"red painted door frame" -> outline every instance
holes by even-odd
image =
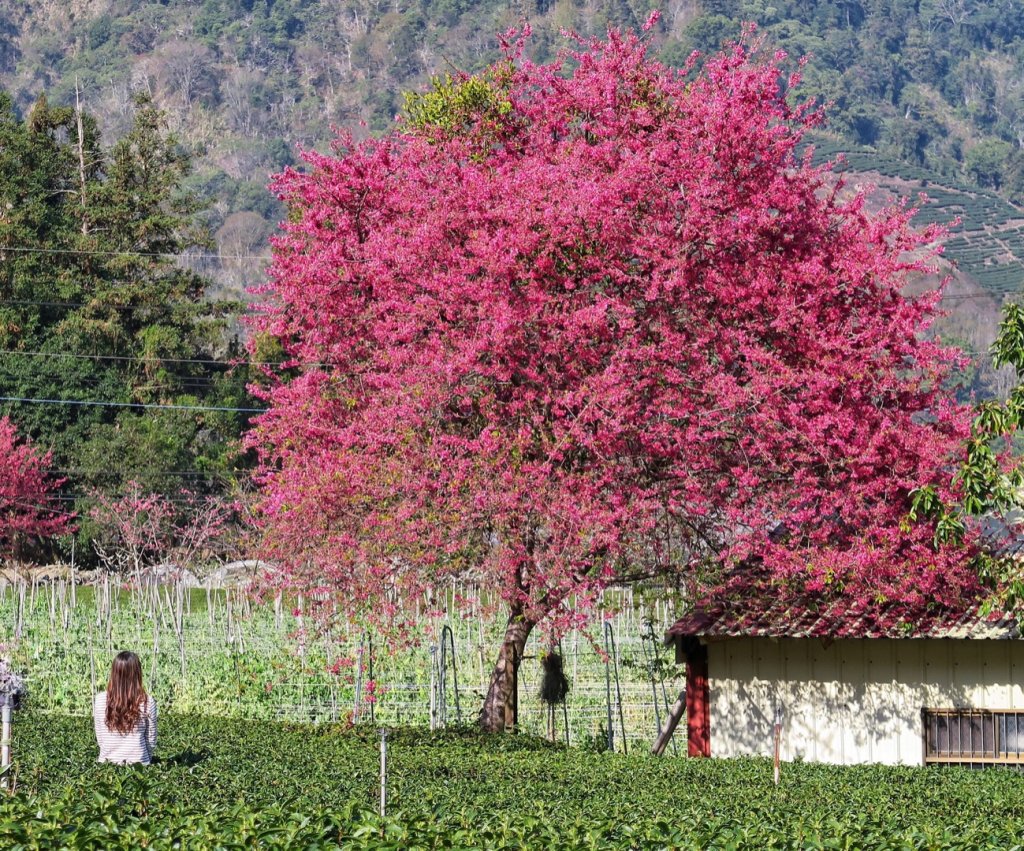
[[[708,654],[706,645],[693,642],[686,650],[686,705],[688,748],[688,757],[711,757],[710,729],[710,701],[708,671]]]

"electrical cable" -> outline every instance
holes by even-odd
[[[103,401],[48,399],[0,396],[0,402],[10,402],[17,403],[108,407],[143,409],[176,410],[219,412],[265,413],[267,409],[259,408],[167,404],[147,403],[127,403]]]
[[[56,307],[72,309],[78,309],[90,307],[101,307],[105,309],[122,310],[154,310],[164,308],[167,305],[127,305],[105,304],[93,304],[85,302],[73,302],[41,301],[25,299],[9,299],[0,301],[0,306],[12,305],[23,306]],[[224,316],[237,315],[259,315],[259,311],[251,311],[248,307],[236,309],[222,309],[217,312]],[[210,301],[205,304],[215,307],[222,302]]]
[[[0,246],[0,252],[29,253],[52,255],[92,256],[106,256],[152,258],[169,258],[185,260],[202,259],[231,260],[270,260],[270,254],[263,255],[249,254],[226,255],[211,253],[165,252],[150,252],[126,250],[103,250],[37,247],[33,246]]]
[[[91,360],[148,363],[154,362],[165,363],[209,364],[227,366],[279,366],[278,362],[262,362],[242,360],[220,360],[209,358],[183,358],[161,357],[145,358],[133,356],[93,354],[70,352],[51,352],[12,350],[0,350],[0,356],[7,355],[48,358],[69,358]]]

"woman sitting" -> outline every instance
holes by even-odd
[[[142,680],[142,667],[138,656],[134,652],[122,651],[114,660],[106,691],[96,695],[94,702],[94,726],[99,748],[99,761],[123,764],[133,763],[150,764],[157,737],[157,709],[155,700],[144,691]]]

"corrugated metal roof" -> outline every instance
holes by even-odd
[[[845,600],[812,606],[776,601],[715,601],[710,599],[675,623],[666,633],[666,641],[683,636],[714,638],[739,637],[810,637],[826,639],[845,638],[897,638],[1015,639],[1021,637],[1017,620],[998,612],[983,615],[977,606],[963,612],[945,611],[911,615],[902,606],[885,609],[859,607]]]

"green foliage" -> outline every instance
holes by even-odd
[[[443,138],[451,138],[471,132],[483,137],[480,141],[484,143],[489,135],[497,133],[512,110],[512,105],[508,98],[508,84],[512,68],[505,66],[472,76],[463,74],[456,76],[449,74],[432,78],[429,90],[424,93],[406,92],[404,110],[411,131],[439,135]]]
[[[845,768],[803,763],[783,765],[781,786],[773,787],[769,759],[693,760],[593,754],[562,749],[525,736],[484,736],[470,729],[432,733],[402,728],[389,733],[388,817],[377,816],[379,738],[376,729],[302,726],[171,716],[161,720],[158,763],[145,769],[95,765],[96,749],[89,720],[26,714],[16,716],[15,747],[18,792],[0,803],[0,843],[6,848],[317,848],[784,849],[1019,849],[1024,822],[1024,778],[1014,772],[867,766]]]
[[[1012,160],[1014,153],[1014,147],[1008,142],[996,139],[985,139],[969,150],[965,158],[965,171],[980,186],[999,190],[1005,181],[1007,167]]]
[[[68,475],[65,497],[84,513],[90,488],[118,491],[128,479],[143,479],[151,491],[174,492],[180,488],[179,471],[208,472],[210,479],[190,482],[211,487],[231,469],[230,445],[244,426],[244,415],[129,406],[251,407],[241,374],[228,375],[229,365],[217,358],[237,354],[225,345],[227,304],[204,299],[209,282],[178,259],[190,251],[207,249],[211,242],[196,220],[201,205],[183,186],[191,161],[166,127],[164,116],[147,97],[136,98],[132,127],[107,150],[102,146],[97,122],[83,114],[81,136],[75,111],[39,100],[25,121],[19,121],[7,95],[0,98],[0,208],[12,212],[0,217],[0,396],[56,402],[4,402],[0,408],[40,445],[54,449],[55,464]]]
[[[966,178],[977,186],[996,190],[1018,203],[1024,201],[1024,153],[1021,149],[1021,95],[1007,86],[1020,72],[1019,44],[1024,35],[1024,20],[1009,0],[992,3],[864,3],[841,0],[817,0],[811,3],[788,0],[729,2],[703,0],[703,14],[692,19],[683,30],[683,46],[707,52],[716,51],[724,39],[735,37],[741,22],[755,21],[771,46],[782,48],[794,57],[809,56],[799,96],[829,103],[830,126],[844,136],[844,142],[872,146],[874,155],[921,166],[947,178]],[[683,52],[671,40],[667,46],[675,62]]]
[[[951,478],[958,495],[955,503],[945,503],[933,486],[919,487],[911,493],[911,507],[907,517],[908,524],[923,518],[936,519],[935,545],[962,541],[970,518],[989,516],[1002,517],[1024,506],[1024,463],[1019,456],[1010,457],[1010,439],[1024,426],[1024,307],[1011,303],[1005,307],[998,337],[992,348],[994,367],[1011,366],[1016,370],[1017,382],[1006,401],[986,400],[976,406],[970,435],[964,446],[964,454]],[[980,575],[992,585],[995,594],[986,604],[990,607],[997,605],[1014,611],[1024,604],[1024,578],[1016,555],[1003,556],[998,553],[983,552],[977,557]]]
[[[26,112],[43,89],[59,104],[73,103],[76,79],[107,131],[117,136],[126,129],[125,95],[142,79],[197,157],[197,184],[212,206],[205,217],[213,232],[234,212],[253,211],[274,223],[283,213],[265,188],[268,175],[290,163],[296,140],[310,147],[327,143],[334,124],[355,129],[362,120],[374,134],[387,131],[402,108],[402,90],[421,90],[444,64],[474,72],[498,57],[496,34],[528,18],[534,31],[526,50],[535,61],[549,61],[565,43],[561,30],[601,36],[606,26],[638,27],[656,4],[648,0],[609,0],[599,3],[541,0],[516,5],[500,0],[438,0],[400,5],[351,0],[339,6],[319,0],[171,0],[77,9],[71,14],[55,14],[39,0],[0,0],[0,85],[11,87],[18,108]],[[933,175],[986,187],[1017,203],[1024,201],[1024,92],[1019,85],[1024,27],[1018,0],[955,2],[862,2],[855,0],[703,0],[692,4],[660,5],[664,18],[651,34],[652,46],[670,64],[682,66],[694,48],[711,53],[740,32],[741,21],[755,21],[771,47],[785,48],[793,58],[810,55],[800,96],[829,101],[830,126],[847,144],[872,146],[869,154],[890,169],[926,168]],[[1002,293],[1020,286],[1001,262],[978,263],[981,283]],[[216,270],[222,285],[239,288],[229,271]],[[245,270],[256,279],[261,267],[254,261]]]

